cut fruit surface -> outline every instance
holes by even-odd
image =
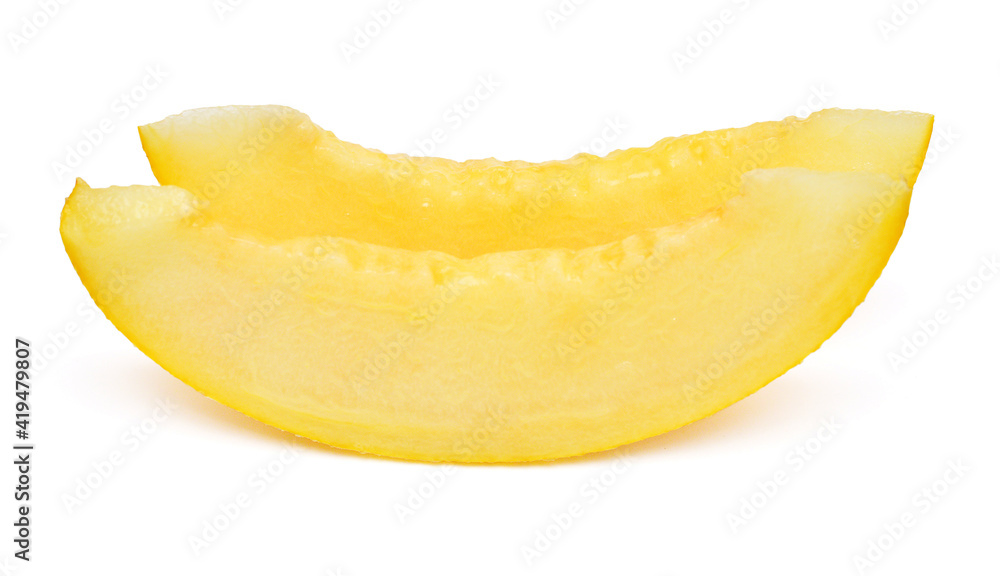
[[[635,151],[533,166],[485,161],[460,165],[427,158],[406,163],[413,171],[396,187],[376,182],[381,172],[400,159],[337,143],[298,115],[257,158],[261,161],[208,203],[183,187],[91,188],[79,181],[63,212],[61,230],[66,249],[83,282],[111,321],[155,362],[203,393],[269,424],[341,448],[411,459],[486,462],[548,459],[607,449],[680,427],[741,399],[800,362],[844,323],[878,277],[904,228],[913,178],[903,167],[922,158],[928,121],[907,115],[862,116],[813,137],[782,122],[704,139],[700,156],[667,140],[656,153]],[[260,118],[225,110],[219,118],[183,116],[143,132],[158,178],[198,189]],[[782,144],[774,154],[856,173],[779,168],[741,173],[737,190],[722,202],[700,193],[728,169],[696,177],[697,167],[725,165],[738,147],[785,136],[832,146],[807,153]],[[530,234],[494,242],[497,229],[476,233],[500,212],[519,209],[512,196],[542,189],[552,174],[572,171],[571,199],[555,201]],[[684,176],[674,183],[649,177],[631,200],[621,195],[627,174],[650,174],[658,167]],[[656,211],[675,194],[683,206],[645,221],[638,208]],[[531,241],[533,250],[491,252]],[[433,211],[412,204],[426,193]],[[855,129],[857,138],[836,141]]]
[[[320,128],[301,112],[278,106],[195,109],[139,129],[143,145],[159,183],[179,186],[195,193],[198,208],[213,221],[277,241],[305,236],[332,236],[409,250],[436,250],[465,258],[502,251],[547,248],[578,249],[616,241],[641,230],[663,227],[703,213],[737,194],[745,171],[777,167],[800,167],[823,171],[882,173],[914,185],[931,135],[932,116],[906,112],[826,110],[811,116],[662,140],[650,148],[615,151],[603,158],[582,153],[568,160],[539,163],[488,159],[465,162],[387,154],[342,141]]]

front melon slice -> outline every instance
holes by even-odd
[[[557,458],[607,449],[671,430],[737,402],[800,362],[843,324],[875,282],[902,232],[911,195],[907,179],[865,172],[833,173],[797,168],[778,168],[744,173],[738,193],[708,212],[682,222],[633,232],[604,244],[575,249],[559,246],[486,253],[471,258],[328,235],[293,237],[273,221],[261,231],[240,212],[228,218],[184,188],[139,186],[92,189],[80,181],[63,209],[61,231],[68,254],[85,285],[110,320],[146,354],[177,377],[212,398],[277,427],[344,449],[426,461],[510,462]],[[465,229],[448,231],[454,244],[463,242]]]

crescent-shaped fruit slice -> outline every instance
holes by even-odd
[[[195,109],[139,129],[143,144],[158,182],[191,190],[199,199],[199,205],[213,220],[277,239],[329,234],[380,245],[415,250],[438,250],[465,258],[501,251],[543,248],[582,248],[616,241],[640,229],[655,228],[701,214],[739,192],[742,174],[753,169],[794,166],[824,171],[866,171],[901,178],[913,187],[931,135],[932,116],[907,112],[825,110],[802,120],[798,118],[663,140],[649,148],[617,151],[601,158],[583,153],[568,160],[535,164],[519,161],[475,160],[461,163],[444,159],[389,155],[340,140],[293,109],[276,106]]]
[[[743,173],[738,193],[711,211],[680,223],[649,229],[639,227],[609,243],[574,250],[548,247],[462,258],[439,251],[419,251],[333,236],[278,238],[200,208],[198,197],[181,187],[91,188],[80,180],[63,210],[61,231],[68,254],[85,285],[111,321],[144,352],[177,377],[209,396],[274,426],[342,448],[409,459],[488,462],[551,459],[606,449],[668,431],[710,414],[750,394],[801,361],[836,330],[863,299],[887,261],[903,229],[911,194],[907,181],[882,174],[818,172],[800,168],[779,168]],[[478,204],[466,207],[470,218],[478,218]],[[454,243],[463,241],[459,233],[445,229]]]

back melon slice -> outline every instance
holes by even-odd
[[[466,258],[497,252],[544,248],[578,249],[618,241],[638,231],[660,227],[698,216],[739,193],[744,173],[757,169],[800,167],[820,171],[884,173],[914,186],[930,139],[933,117],[924,113],[826,109],[805,119],[797,118],[662,140],[651,147],[616,151],[602,157],[582,154],[566,160],[537,163],[489,159],[460,162],[439,158],[387,154],[342,141],[296,110],[278,106],[236,106],[192,110],[140,128],[142,143],[158,182],[187,189],[196,196],[198,208],[215,221],[277,240],[308,236],[336,236],[404,250],[435,250]]]

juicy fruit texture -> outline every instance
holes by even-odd
[[[195,110],[140,129],[143,143],[161,187],[141,186],[92,189],[80,180],[63,211],[61,230],[68,254],[95,301],[122,332],[160,365],[198,390],[261,421],[342,448],[412,459],[487,462],[549,459],[605,449],[671,430],[740,400],[799,362],[839,328],[875,282],[902,232],[911,192],[930,139],[930,115],[834,110],[799,119],[664,140],[650,148],[539,164],[490,160],[464,162],[388,155],[340,141],[294,110],[274,106]]]
[[[440,251],[417,251],[343,237],[258,233],[248,221],[228,220],[189,191],[175,186],[92,189],[80,180],[63,210],[61,230],[66,249],[83,282],[109,318],[137,346],[174,375],[209,396],[274,426],[342,448],[411,459],[488,462],[550,459],[606,449],[668,431],[712,413],[744,397],[800,362],[844,323],[878,277],[902,232],[910,199],[910,183],[886,174],[823,172],[801,168],[777,168],[743,173],[739,192],[702,215],[651,230],[641,226],[613,241],[574,250],[546,247],[463,258]],[[456,226],[439,232],[459,243],[466,229]],[[470,218],[480,209],[467,189]]]
[[[335,236],[396,248],[440,251],[465,258],[502,251],[547,248],[578,249],[617,241],[640,230],[654,229],[697,216],[738,194],[743,174],[751,170],[791,166],[824,171],[857,171],[886,174],[914,186],[930,136],[932,119],[929,115],[904,112],[825,110],[811,116],[662,140],[650,148],[615,151],[605,157],[582,154],[567,160],[533,164],[519,161],[475,160],[461,163],[443,159],[389,155],[340,140],[315,125],[305,114],[278,105],[195,109],[139,129],[143,145],[159,183],[179,186],[195,193],[197,206],[213,221],[275,241],[306,236]]]

